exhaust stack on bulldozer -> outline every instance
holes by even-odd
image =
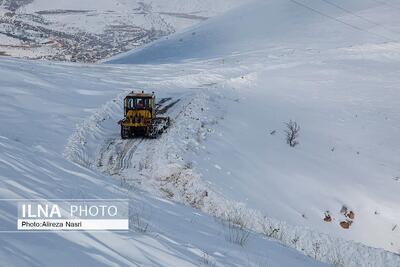
[[[142,92],[138,93],[132,92],[127,95],[124,100],[124,119],[120,120],[119,123],[121,127],[121,138],[124,139],[132,138],[137,136],[141,136],[153,138],[157,138],[170,124],[170,117],[157,117],[156,102],[154,92],[150,94]]]

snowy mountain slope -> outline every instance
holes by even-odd
[[[400,22],[396,15],[399,10],[373,0],[336,1],[328,0],[309,1],[305,0],[292,0],[274,1],[254,1],[250,4],[235,9],[222,16],[211,19],[171,38],[160,40],[136,51],[116,56],[112,63],[145,63],[170,62],[184,59],[205,58],[228,55],[235,52],[239,52],[259,50],[273,50],[277,48],[298,49],[314,49],[318,50],[341,47],[372,42],[388,42],[397,41],[400,37]]]
[[[238,102],[231,90],[231,80],[242,80],[241,76],[249,70],[258,67],[257,61],[263,57],[258,54],[248,63],[244,57],[232,57],[232,62],[244,62],[246,67],[228,68],[218,60],[178,65],[180,70],[185,70],[185,77],[167,79],[162,75],[150,78],[143,86],[149,90],[156,88],[172,91],[181,86],[189,91],[183,94],[177,93],[171,95],[173,102],[180,101],[171,108],[169,115],[173,117],[174,123],[170,130],[158,140],[148,140],[136,139],[125,142],[120,140],[115,122],[120,118],[123,94],[109,102],[91,117],[72,135],[66,148],[65,156],[75,162],[114,177],[129,187],[139,188],[165,198],[172,199],[202,210],[218,218],[238,217],[250,228],[280,241],[287,246],[295,248],[310,256],[329,263],[336,264],[341,263],[345,266],[399,266],[400,256],[379,249],[375,249],[324,234],[306,227],[301,227],[274,219],[271,214],[263,209],[255,210],[246,205],[226,200],[227,194],[213,183],[204,180],[214,170],[227,171],[217,164],[229,159],[225,153],[231,149],[222,150],[223,156],[216,158],[214,149],[221,149],[220,144],[208,143],[217,137],[225,136],[218,126],[224,123],[227,104]],[[236,197],[241,196],[239,188],[247,188],[244,184],[232,188],[233,179],[219,181],[233,190]],[[198,168],[198,157],[193,157],[193,153],[197,156],[204,156],[204,160],[209,160],[202,168]],[[226,74],[232,72],[236,78],[225,81]],[[215,68],[219,71],[211,76],[209,71]],[[161,68],[170,68],[174,65],[166,65]],[[208,173],[202,176],[198,174],[202,171]],[[241,168],[243,164],[235,162]],[[232,175],[228,169],[227,174]]]
[[[256,1],[225,16],[207,21],[197,28],[153,44],[137,52],[122,55],[113,62],[123,63],[142,62],[148,65],[76,65],[39,63],[0,58],[0,104],[1,168],[2,198],[123,198],[132,198],[131,206],[150,227],[150,231],[142,234],[133,220],[131,233],[87,233],[48,235],[8,235],[2,242],[0,258],[7,265],[18,266],[31,264],[52,266],[62,256],[66,266],[80,262],[87,265],[178,266],[202,265],[229,266],[322,266],[286,247],[291,247],[315,259],[340,266],[400,266],[399,254],[366,246],[380,247],[395,252],[399,250],[397,194],[398,102],[398,43],[385,40],[396,38],[397,23],[393,6],[375,1],[335,1],[342,9],[334,8],[325,1],[297,1]],[[117,122],[122,117],[121,100],[124,94],[133,89],[154,90],[159,98],[175,103],[167,112],[174,119],[171,128],[158,140],[120,140]],[[270,239],[278,239],[281,245],[254,233],[243,247],[232,243],[232,233],[222,219],[235,220]],[[300,123],[300,145],[295,148],[287,147],[284,137],[285,123],[292,119]],[[355,212],[355,218],[349,230],[340,229],[339,222],[346,219],[340,212],[344,205]],[[1,225],[10,226],[13,216],[11,203],[2,204]],[[366,26],[368,33],[345,24],[361,23],[359,15],[384,26]],[[332,222],[323,222],[324,214],[329,209]],[[309,8],[299,9],[299,4],[306,3]],[[63,252],[51,248],[63,247]],[[342,10],[351,10],[356,16]]]
[[[216,102],[225,112],[215,128],[215,133],[201,146],[186,154],[184,159],[192,164],[195,171],[217,191],[230,199],[245,203],[248,207],[293,225],[303,225],[331,235],[396,252],[400,250],[398,182],[399,123],[399,56],[400,22],[396,15],[398,10],[396,1],[295,1],[258,1],[234,10],[223,16],[210,20],[183,33],[153,43],[139,50],[114,57],[109,63],[167,63],[218,58],[222,69],[237,66],[249,66],[241,77],[226,81],[225,87],[232,88],[232,92],[224,92],[225,97]],[[293,149],[285,143],[285,123],[295,119],[300,125],[300,145]],[[346,209],[356,214],[349,229],[343,229],[339,224],[350,219],[340,212]],[[330,214],[331,223],[323,220],[326,214]]]
[[[193,209],[149,194],[133,188],[127,190],[120,181],[82,167],[65,159],[62,154],[68,138],[75,131],[75,127],[91,115],[98,114],[103,104],[129,89],[150,82],[168,81],[172,90],[165,86],[156,91],[161,96],[172,96],[186,94],[186,86],[178,82],[188,80],[190,74],[182,73],[180,66],[161,68],[155,66],[148,68],[137,67],[127,68],[80,65],[62,65],[1,58],[0,62],[1,98],[0,158],[1,210],[1,231],[15,228],[15,201],[4,201],[4,199],[38,198],[53,199],[103,199],[130,198],[131,216],[138,219],[131,219],[131,232],[121,232],[29,233],[2,233],[0,244],[0,263],[5,266],[205,266],[325,266],[275,242],[268,240],[257,234],[252,233],[245,247],[229,242],[230,231],[225,224]],[[198,77],[197,83],[213,82],[219,71],[211,71],[206,77]],[[96,124],[87,133],[96,134]],[[148,230],[143,231],[143,225],[149,223]],[[235,71],[223,72],[227,75],[233,75]]]
[[[0,51],[7,55],[22,57],[85,62],[93,62],[137,47],[192,25],[240,4],[241,0],[200,1],[196,0],[186,1],[179,0],[172,1],[65,1],[33,0],[35,1],[1,1],[0,6]],[[14,40],[11,44],[8,39]]]

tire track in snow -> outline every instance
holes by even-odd
[[[97,167],[107,174],[114,175],[120,175],[125,170],[130,168],[133,156],[135,152],[140,145],[144,140],[144,138],[137,139],[123,140],[118,140],[116,136],[116,138],[108,138],[105,143],[99,151],[99,155],[97,161]]]
[[[139,140],[134,140],[136,139],[124,141],[125,143],[124,148],[122,154],[121,152],[120,160],[116,169],[113,169],[118,173],[122,173],[125,169],[129,169],[131,165],[132,159],[135,152],[139,146],[144,140],[144,138],[140,138]]]

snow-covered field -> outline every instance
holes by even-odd
[[[1,242],[0,259],[6,265],[19,266],[29,264],[54,266],[62,256],[67,267],[77,262],[87,265],[178,266],[324,266],[311,258],[337,266],[400,266],[399,198],[400,98],[398,87],[400,83],[400,19],[396,15],[400,6],[395,1],[355,0],[349,1],[259,0],[204,22],[186,31],[155,42],[139,50],[116,56],[108,64],[88,65],[59,64],[2,58],[0,62],[0,139],[1,198],[130,198],[133,211],[141,220],[133,220],[130,233],[6,234]],[[136,139],[120,141],[118,121],[122,115],[122,98],[133,89],[155,91],[158,98],[163,100],[173,121],[172,126],[157,140]],[[295,121],[300,125],[299,145],[293,148],[287,145],[285,138],[286,122]],[[232,241],[232,233],[227,221],[238,221],[247,228],[238,233],[251,235],[242,247]],[[10,203],[2,206],[1,225],[13,224]],[[342,229],[340,222],[351,222],[349,229]],[[149,224],[149,229],[141,232],[142,223]],[[331,221],[323,221],[329,213]]]

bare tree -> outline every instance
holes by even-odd
[[[285,131],[286,135],[286,139],[287,143],[288,144],[292,147],[294,147],[298,145],[299,143],[297,140],[300,130],[300,126],[295,122],[291,120],[290,121],[289,123],[286,123],[287,128]]]

